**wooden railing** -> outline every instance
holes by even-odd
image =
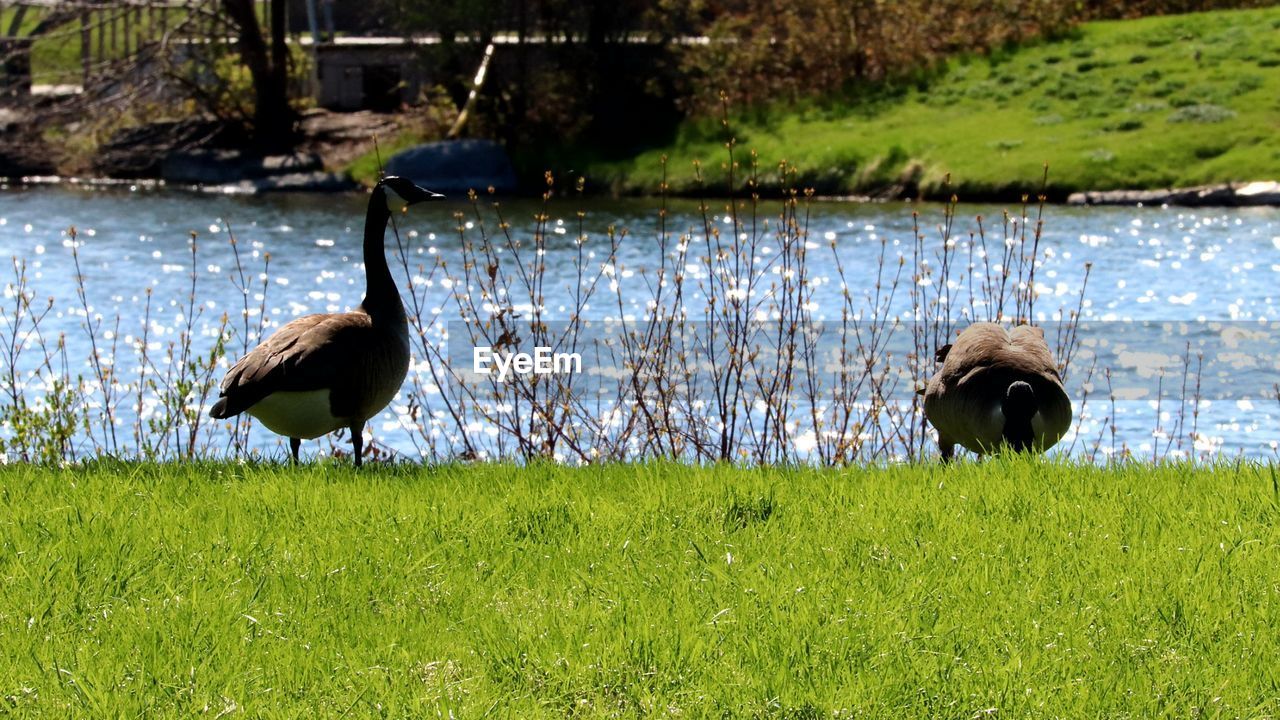
[[[18,89],[29,89],[31,84],[31,56],[37,42],[51,48],[43,56],[56,59],[57,83],[87,86],[103,76],[117,76],[122,67],[147,61],[181,43],[232,42],[231,37],[219,30],[223,21],[219,0],[20,0],[15,3],[3,3],[12,11],[0,17],[0,57],[3,61],[3,75],[0,84],[11,93]],[[260,22],[266,33],[270,20],[264,4]]]

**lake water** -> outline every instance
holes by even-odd
[[[1082,349],[1071,367],[1078,422],[1057,451],[1102,458],[1122,445],[1140,457],[1166,450],[1272,459],[1280,437],[1276,332],[1280,316],[1280,209],[1081,208],[1045,207],[1036,283],[1035,315],[1053,344],[1057,319],[1077,307],[1089,265],[1080,332]],[[98,342],[115,338],[117,377],[135,378],[149,288],[151,376],[164,373],[163,354],[191,322],[197,350],[211,347],[223,312],[230,318],[232,356],[245,343],[243,309],[249,305],[252,341],[259,305],[265,305],[267,331],[305,313],[344,311],[358,304],[364,286],[360,250],[366,197],[301,195],[250,197],[154,190],[86,190],[69,186],[0,189],[0,252],[26,262],[27,285],[39,303],[51,296],[56,302],[40,326],[47,343],[64,334],[69,375],[91,375],[89,352],[67,228],[75,226],[89,317],[103,319]],[[915,220],[925,239],[925,260],[936,268],[942,206],[832,202],[814,202],[807,211],[809,314],[814,321],[839,321],[842,293],[835,263],[842,263],[850,292],[859,298],[870,292],[882,257],[891,276],[899,256],[906,259],[899,289],[884,311],[905,323],[920,321],[909,288],[939,292],[934,276],[913,279]],[[577,281],[578,234],[591,238],[582,256],[590,276],[606,264],[608,227],[629,229],[602,281],[618,284],[622,302],[600,300],[583,312],[597,320],[644,315],[659,252],[657,200],[552,200],[547,224],[545,304],[548,320],[568,320]],[[459,288],[432,266],[446,257],[458,273],[460,240],[498,231],[497,220],[486,206],[477,220],[469,203],[454,201],[414,207],[397,220],[409,273],[426,315],[446,332],[457,311],[449,296]],[[370,428],[382,448],[414,458],[422,454],[407,390]],[[1000,253],[1002,207],[959,205],[953,234],[958,259],[968,262],[975,215],[984,217],[987,253]],[[693,202],[672,202],[665,226],[674,234],[705,235],[704,216]],[[539,203],[513,200],[502,207],[513,236],[531,238]],[[986,311],[964,299],[973,279],[953,282],[950,312],[959,327]],[[28,396],[38,396],[40,353],[28,346],[18,365]],[[769,258],[780,252],[764,230],[753,259],[763,276],[781,277]],[[1,334],[12,331],[14,272],[6,267]],[[722,201],[714,201],[705,219],[724,234],[733,232]],[[248,298],[237,288],[236,263],[227,229],[234,235],[250,285]],[[279,454],[281,439],[255,428],[249,444]],[[691,278],[706,277],[696,241],[684,268]],[[192,260],[190,234],[196,234],[196,311],[189,312]],[[461,332],[454,331],[448,357],[469,353]],[[122,435],[134,422],[124,402],[116,421]],[[216,448],[224,428],[206,427],[204,442]],[[773,221],[779,206],[764,202],[758,219]],[[427,377],[428,359],[416,357],[415,372]],[[388,232],[389,251],[396,252],[396,236]]]

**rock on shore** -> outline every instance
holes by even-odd
[[[273,191],[339,191],[355,189],[356,184],[345,176],[324,171],[321,158],[315,154],[298,152],[284,155],[260,156],[227,149],[221,150],[195,150],[171,154],[162,160],[159,176],[168,184],[196,186],[218,192],[229,192],[250,194]]]
[[[72,157],[49,146],[43,135],[46,126],[37,110],[0,108],[0,179],[27,183],[59,181],[108,184],[138,181],[184,186],[211,192],[254,193],[277,191],[351,191],[360,186],[345,174],[327,170],[345,165],[374,146],[375,136],[394,137],[406,121],[404,115],[384,115],[367,112],[335,113],[314,109],[304,112],[299,127],[301,135],[298,148],[271,154],[255,150],[241,128],[209,118],[159,120],[117,130],[88,156]]]
[[[1066,201],[1072,205],[1172,205],[1192,207],[1215,206],[1237,207],[1242,206],[1280,205],[1280,182],[1265,181],[1261,182],[1219,184],[1176,189],[1154,190],[1127,190],[1080,192],[1071,194]]]
[[[23,112],[6,108],[0,108],[0,177],[46,176],[56,173],[56,165],[53,152],[35,128],[30,118]]]
[[[422,186],[439,192],[456,193],[472,190],[483,193],[492,188],[494,192],[501,194],[514,193],[518,188],[517,178],[504,148],[498,143],[489,140],[465,139],[427,143],[398,153],[387,162],[386,174],[403,176]]]

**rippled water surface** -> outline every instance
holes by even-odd
[[[1049,324],[1076,305],[1090,265],[1083,309],[1084,346],[1147,386],[1115,392],[1116,442],[1144,454],[1171,426],[1170,407],[1190,394],[1179,362],[1188,341],[1218,364],[1200,380],[1197,447],[1204,451],[1272,458],[1280,432],[1275,384],[1280,378],[1270,345],[1280,313],[1280,212],[1275,209],[1093,208],[1046,207],[1038,275],[1037,321]],[[197,284],[195,330],[207,343],[225,312],[237,328],[247,301],[237,287],[237,265],[228,231],[235,236],[250,286],[249,307],[265,305],[269,328],[306,313],[348,310],[359,303],[364,285],[360,251],[366,197],[361,195],[240,197],[163,191],[96,191],[53,187],[0,190],[0,251],[26,262],[28,284],[38,298],[56,298],[44,332],[64,333],[73,366],[88,356],[67,229],[75,226],[90,315],[103,317],[108,336],[119,317],[119,342],[133,344],[141,334],[148,289],[151,293],[149,340],[158,352],[187,325],[192,261],[190,238],[195,233]],[[912,262],[913,210],[920,212],[919,230],[934,239],[944,215],[941,206],[818,202],[809,211],[815,319],[838,319],[841,288],[833,273],[832,242],[855,294],[870,289],[881,253]],[[551,205],[547,307],[553,313],[569,301],[580,219],[587,236],[600,240],[608,227],[627,228],[616,269],[629,277],[657,265],[658,200],[555,200]],[[430,310],[449,316],[448,288],[429,272],[438,258],[458,256],[460,210],[466,236],[477,238],[481,221],[491,233],[498,223],[486,207],[479,221],[466,202],[416,206],[397,220],[412,279],[425,293]],[[1076,432],[1063,446],[1113,445],[1106,423],[1113,412],[1097,366]],[[1003,235],[1002,207],[959,205],[954,236],[964,258],[981,214],[990,252],[997,252]],[[370,425],[379,441],[399,452],[415,454],[404,430],[404,402],[398,401]],[[539,204],[515,200],[502,206],[514,234],[530,234]],[[694,203],[671,203],[670,232],[703,231],[703,216]],[[895,301],[894,314],[912,320],[909,296],[903,290]],[[728,228],[721,201],[712,204],[709,222]],[[643,312],[644,296],[627,297],[622,312]],[[277,448],[278,438],[257,430],[256,445]],[[591,310],[602,318],[619,311],[616,304]],[[778,214],[767,202],[760,214],[763,220]],[[960,303],[952,309],[957,318],[969,311]],[[13,271],[6,270],[2,284],[13,285]],[[387,233],[391,252],[397,251],[395,235]],[[758,254],[777,252],[763,241]]]

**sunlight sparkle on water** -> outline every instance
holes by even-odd
[[[244,293],[233,285],[236,269],[223,226],[209,223],[209,231],[221,237],[200,242],[201,305],[228,309],[237,322],[248,295],[255,298],[247,314],[257,318],[263,253],[272,254],[265,310],[281,324],[289,317],[356,304],[362,279],[358,242],[338,253],[315,250],[336,247],[338,234],[354,220],[354,203],[323,202],[296,208],[259,199],[156,195],[156,207],[171,207],[163,221],[149,216],[154,210],[131,204],[128,218],[93,214],[99,237],[79,250],[92,303],[109,320],[119,312],[121,333],[140,330],[144,280],[151,275],[157,301],[186,297],[191,266],[187,242],[188,218],[227,217],[233,229],[257,228],[255,238],[239,234],[241,258],[250,286]],[[1273,212],[1214,211],[1212,216],[1159,208],[1075,209],[1047,208],[1042,266],[1036,275],[1038,316],[1052,317],[1078,293],[1086,261],[1094,264],[1082,310],[1089,319],[1254,319],[1271,311],[1276,274],[1280,272],[1280,218]],[[855,233],[837,248],[855,298],[872,291],[863,270],[875,270],[881,244],[868,242],[865,234],[876,232],[911,262],[910,210],[891,204],[876,207],[832,205],[815,222],[812,239],[822,238],[822,253],[812,255],[807,277],[813,292],[810,309],[842,306],[842,280],[830,273],[831,243],[842,232]],[[666,249],[677,252],[668,277],[655,281],[654,230],[641,220],[629,220],[631,233],[621,247],[613,270],[625,303],[646,308],[650,300],[637,289],[648,281],[665,288],[684,268],[685,298],[696,305],[711,270],[700,261],[701,243],[675,233]],[[74,288],[60,285],[71,278],[63,269],[68,252],[54,246],[41,218],[54,214],[1,205],[0,238],[9,242],[18,256],[30,258],[36,292],[59,297],[57,312],[74,319]],[[424,311],[446,323],[455,311],[447,300],[456,289],[438,268],[437,259],[456,273],[456,221],[446,214],[441,217],[414,216],[433,261],[396,277],[425,293]],[[1120,412],[1120,433],[1134,447],[1135,433],[1151,438],[1150,414]],[[1232,399],[1206,409],[1201,428],[1240,422],[1229,416],[1243,411]],[[1227,437],[1227,448],[1265,446],[1275,438],[1264,421],[1255,432],[1257,438]],[[147,337],[154,351],[164,347],[179,330],[168,318]],[[756,261],[762,264],[776,257],[776,236],[770,231],[760,237]],[[563,309],[572,281],[548,288],[548,307]],[[569,269],[561,249],[548,246],[547,257],[558,271]],[[900,318],[906,290],[900,290],[886,316]],[[999,232],[986,238],[997,264],[1003,244]],[[1223,440],[1200,435],[1195,447],[1218,447]],[[607,317],[619,313],[617,302],[595,303]],[[1273,406],[1253,399],[1253,412],[1274,414]],[[83,342],[83,332],[69,324],[68,342]],[[953,312],[968,311],[968,302],[952,297]],[[513,221],[513,233],[531,236],[532,229]],[[211,311],[197,321],[212,326],[218,320]],[[135,242],[150,244],[153,250],[137,254]],[[981,245],[969,250],[981,268]],[[874,310],[853,307],[860,317],[870,317]],[[44,259],[46,272],[38,275],[36,256]],[[732,216],[720,215],[716,223],[732,224]],[[587,220],[582,232],[601,232]],[[915,280],[909,271],[900,280],[904,286]],[[897,255],[891,255],[889,269],[896,268]],[[131,248],[128,261],[119,249]],[[247,245],[262,252],[244,253]],[[49,198],[66,198],[55,190]]]

